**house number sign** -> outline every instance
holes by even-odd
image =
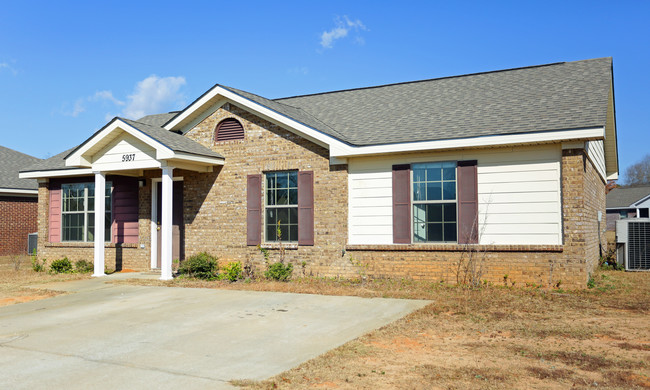
[[[122,157],[122,162],[131,162],[135,160],[135,154],[123,154]]]

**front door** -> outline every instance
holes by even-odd
[[[172,233],[172,261],[179,260],[184,260],[184,234],[183,211],[183,181],[173,181],[173,198]],[[157,186],[157,241],[157,268],[161,267],[161,228],[162,215],[161,211],[162,197],[162,183],[158,181]]]

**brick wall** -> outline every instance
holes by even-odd
[[[28,235],[37,231],[37,198],[30,197],[0,196],[0,255],[4,255],[23,254],[27,253]]]
[[[349,259],[342,257],[347,237],[347,166],[330,166],[328,150],[232,105],[224,105],[185,135],[224,155],[227,163],[208,174],[183,171],[184,189],[186,194],[184,207],[186,247],[187,256],[203,251],[207,251],[216,255],[224,262],[232,261],[251,262],[261,267],[263,263],[263,257],[258,248],[246,245],[246,175],[279,170],[301,170],[314,172],[314,197],[315,245],[297,247],[286,251],[286,259],[298,265],[304,261],[308,263],[305,271],[313,274],[328,275],[351,274]],[[214,143],[214,128],[224,118],[235,118],[241,122],[245,130],[245,139]],[[271,255],[276,260],[277,250],[270,247]]]

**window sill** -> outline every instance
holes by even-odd
[[[259,245],[262,249],[279,250],[280,248],[280,244],[276,243],[267,243]],[[286,250],[297,250],[298,248],[298,244],[296,243],[285,243],[287,244],[282,244],[282,247]]]
[[[491,252],[563,252],[563,245],[484,245],[472,244],[468,245],[454,244],[393,244],[391,245],[346,245],[346,251],[448,251],[461,252],[469,250]]]
[[[45,244],[45,247],[53,247],[76,248],[94,248],[94,243],[90,242],[50,242]],[[138,248],[138,243],[107,243],[103,244],[105,248]]]

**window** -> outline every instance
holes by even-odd
[[[280,240],[284,242],[298,242],[298,171],[284,171],[282,172],[270,172],[265,174],[266,180],[265,199],[265,236],[267,242],[278,242],[278,226],[280,229],[281,235]]]
[[[457,242],[457,195],[456,162],[439,162],[435,163],[412,164],[412,198],[413,242]]]
[[[218,124],[215,131],[215,141],[218,142],[234,140],[244,139],[244,129],[240,122],[233,118],[225,119]]]
[[[61,188],[62,192],[62,241],[73,241],[90,242],[94,241],[94,183],[76,183],[74,184],[63,184]],[[111,184],[107,181],[105,196],[105,237],[106,241],[110,241],[111,215]]]
[[[620,211],[619,212],[619,217],[622,219],[628,218],[628,211],[626,210],[622,210]]]

